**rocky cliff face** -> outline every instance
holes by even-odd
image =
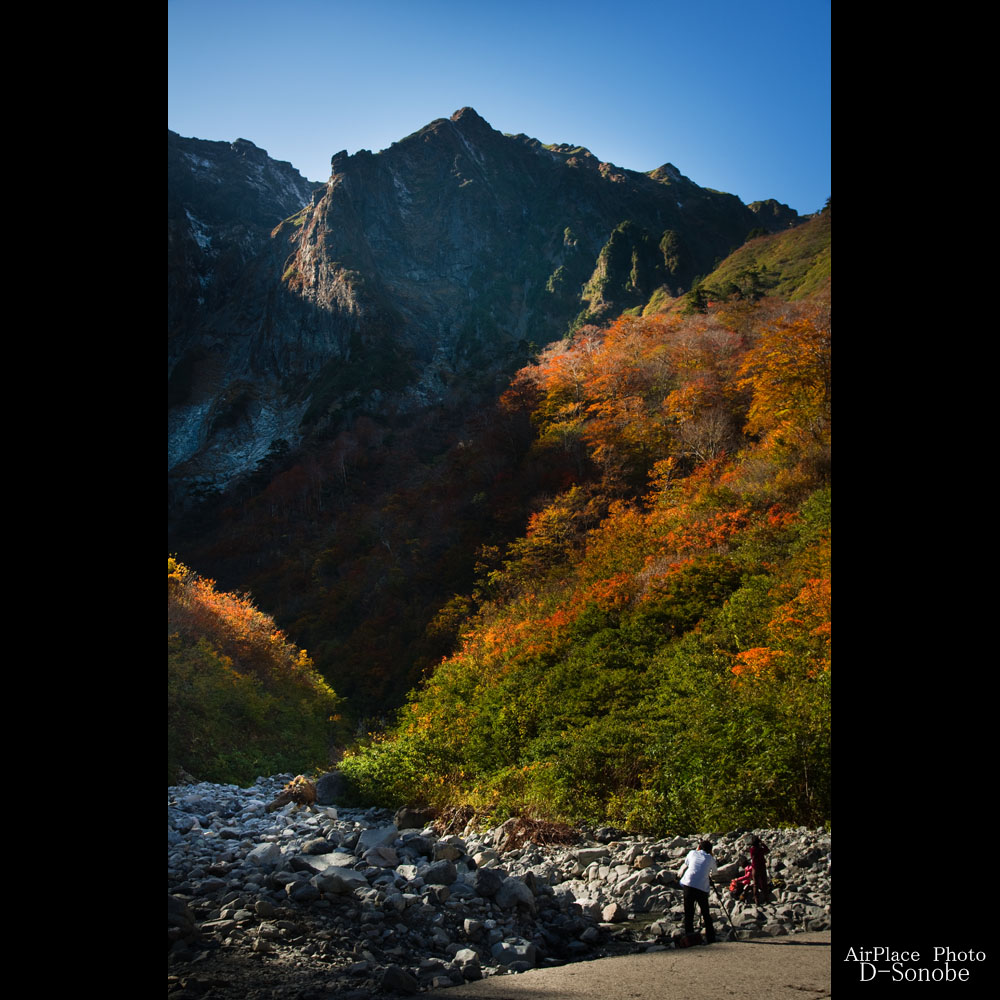
[[[669,163],[645,175],[603,163],[582,147],[546,146],[526,136],[500,134],[468,107],[376,153],[335,154],[328,184],[316,188],[248,142],[206,143],[170,135],[171,473],[179,498],[199,485],[222,486],[255,466],[279,442],[297,443],[310,433],[334,429],[360,411],[411,410],[440,402],[456,392],[486,396],[538,346],[564,336],[574,322],[600,321],[648,300],[656,288],[676,296],[759,226],[785,227],[786,213],[752,211],[734,196],[700,188]]]
[[[239,139],[231,143],[184,138],[168,130],[168,330],[172,355],[181,347],[180,340],[225,301],[241,271],[266,247],[275,222],[299,210],[317,185],[306,180],[290,164],[274,160],[248,140]]]
[[[801,223],[805,217],[800,217],[794,209],[773,199],[751,202],[748,208],[757,215],[761,227],[773,232],[793,227]]]
[[[234,470],[254,465],[257,439],[279,437],[282,428],[294,433],[298,420],[294,413],[259,407],[248,424],[245,419],[257,398],[273,398],[275,394],[259,384],[259,367],[246,364],[235,349],[247,331],[232,303],[242,297],[261,254],[267,250],[275,223],[301,208],[317,185],[306,180],[290,164],[273,159],[245,138],[231,143],[185,138],[168,131],[168,346],[169,466],[185,482],[224,483]],[[215,317],[234,317],[221,325]]]

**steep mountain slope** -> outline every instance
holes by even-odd
[[[499,133],[468,107],[379,152],[336,153],[327,185],[312,192],[295,172],[243,141],[195,146],[171,136],[172,215],[171,220],[171,473],[176,511],[201,488],[221,488],[252,470],[269,454],[316,433],[334,435],[363,412],[418,412],[461,391],[480,401],[491,399],[537,346],[558,338],[574,323],[612,319],[621,309],[643,304],[659,286],[677,295],[760,226],[784,228],[792,211],[756,213],[733,196],[700,188],[669,163],[645,175],[601,162],[585,149]],[[276,226],[265,246],[260,234],[267,223]]]
[[[453,650],[476,578],[494,568],[529,520],[561,493],[604,474],[612,442],[637,435],[607,497],[640,493],[664,433],[691,408],[683,398],[648,425],[633,418],[631,400],[608,404],[598,425],[570,391],[545,418],[544,449],[535,440],[540,427],[529,403],[511,405],[509,375],[570,328],[581,350],[599,341],[600,327],[626,309],[640,312],[652,294],[674,298],[732,242],[738,244],[767,217],[778,232],[747,247],[796,238],[796,213],[774,202],[743,206],[731,196],[702,190],[668,164],[646,176],[602,164],[584,149],[499,134],[466,108],[451,119],[440,119],[379,154],[335,155],[332,176],[296,210],[279,219],[301,190],[277,197],[290,175],[283,165],[265,161],[260,172],[278,180],[266,205],[239,142],[182,147],[210,162],[205,146],[229,167],[192,175],[189,156],[176,155],[188,188],[206,184],[218,215],[189,193],[178,218],[214,219],[209,250],[221,247],[224,232],[242,263],[222,273],[209,254],[187,323],[176,324],[171,342],[174,444],[183,459],[171,467],[176,500],[169,550],[228,590],[252,595],[312,658],[356,718],[394,709],[422,675]],[[739,420],[715,409],[675,432],[690,454],[739,441]],[[611,437],[592,455],[583,436],[600,425]],[[191,503],[199,483],[208,488],[205,502]],[[632,378],[619,361],[607,377]],[[801,268],[791,257],[775,268]]]
[[[242,450],[246,439],[233,420],[241,393],[231,345],[242,327],[238,323],[228,328],[213,327],[210,318],[237,297],[248,265],[267,248],[274,223],[299,209],[315,187],[286,162],[274,160],[245,138],[231,143],[184,138],[168,130],[168,354],[169,468],[180,469],[195,455],[203,456],[207,440],[214,435],[220,448]],[[291,433],[298,421],[294,414],[275,415],[276,430],[287,422]],[[214,464],[226,468],[231,461],[224,453]],[[202,460],[210,482],[213,462]]]
[[[792,301],[802,299],[814,294],[830,282],[832,265],[832,209],[829,201],[823,210],[794,227],[775,234],[759,235],[731,254],[703,280],[705,285],[714,290],[715,297],[722,298],[736,291],[740,293],[775,294]]]
[[[385,804],[415,799],[499,819],[511,814],[666,831],[822,823],[830,818],[831,587],[831,317],[828,299],[820,295],[804,302],[734,300],[700,313],[621,318],[606,330],[551,349],[517,375],[508,405],[527,409],[537,434],[533,449],[557,466],[575,452],[587,474],[532,513],[525,532],[484,565],[458,622],[454,652],[428,672],[387,731],[349,754],[341,766],[370,801]]]

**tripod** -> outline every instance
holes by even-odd
[[[732,922],[729,912],[726,910],[723,899],[719,893],[716,883],[712,880],[711,884],[716,894],[720,908],[725,915],[731,929],[732,940],[739,940],[735,927]]]

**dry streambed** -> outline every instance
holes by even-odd
[[[269,810],[292,775],[278,775],[245,787],[200,783],[168,788],[168,990],[176,997],[362,998],[415,992],[587,958],[672,947],[683,921],[682,897],[675,872],[699,839],[712,839],[721,869],[712,899],[719,936],[734,928],[740,937],[779,936],[831,928],[830,834],[809,829],[706,831],[661,839],[628,836],[608,828],[578,832],[571,843],[535,843],[525,837],[547,840],[556,829],[513,820],[491,830],[442,833],[420,812],[346,809],[329,803],[329,795],[307,805],[291,801]],[[742,872],[751,833],[768,843],[771,874],[785,883],[772,902],[760,905],[733,903],[728,892],[729,879]]]

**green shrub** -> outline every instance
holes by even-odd
[[[315,672],[307,653],[291,645],[269,616],[260,613],[246,597],[217,592],[212,582],[201,578],[175,559],[168,559],[168,782],[176,781],[180,768],[201,780],[247,784],[259,775],[328,766],[333,746],[346,738],[338,713],[340,698]]]

